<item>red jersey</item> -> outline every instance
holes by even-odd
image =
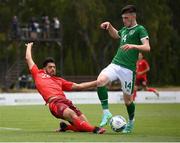
[[[138,60],[136,64],[136,73],[141,72],[147,69],[148,67],[149,69],[149,65],[148,62],[144,59],[140,59],[142,60]],[[136,78],[138,79],[139,78],[148,78],[146,76],[148,75],[145,73],[141,75],[136,74]]]
[[[35,84],[37,89],[44,99],[47,102],[50,97],[55,96],[59,96],[65,98],[66,98],[64,92],[62,91],[71,91],[72,89],[73,82],[70,82],[63,79],[59,77],[53,76],[48,75],[44,70],[40,69],[38,69],[37,65],[34,65],[31,70],[30,70],[34,80],[35,80]]]

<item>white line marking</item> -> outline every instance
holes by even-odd
[[[10,130],[14,131],[12,130],[16,131],[23,130],[19,128],[12,128],[4,127],[0,127],[0,130]]]

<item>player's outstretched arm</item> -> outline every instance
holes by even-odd
[[[26,53],[25,58],[29,68],[31,70],[34,64],[35,64],[32,58],[31,50],[33,45],[33,42],[25,44],[26,46]]]
[[[96,81],[84,82],[79,84],[75,83],[73,83],[72,88],[72,90],[83,90],[91,88],[93,88],[97,87],[97,81],[95,80]]]
[[[118,31],[112,26],[110,22],[103,22],[100,26],[101,29],[104,29],[108,31],[111,37],[115,39],[119,39],[121,37],[118,35]]]

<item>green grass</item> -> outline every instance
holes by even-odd
[[[140,142],[173,142],[180,141],[180,104],[136,104],[136,119],[134,132],[128,135],[124,135],[120,133],[116,133],[111,130],[109,126],[106,127],[107,131],[105,134],[101,135],[90,133],[79,133],[71,132],[57,133],[53,131],[58,127],[59,120],[54,118],[50,113],[47,106],[0,106],[0,127],[17,128],[23,129],[21,130],[5,130],[0,128],[0,142],[56,142],[104,142],[135,142],[133,141]],[[77,105],[81,110],[81,111],[85,113],[89,120],[93,125],[98,125],[100,121],[101,117],[101,110],[100,105]],[[114,115],[119,114],[127,118],[126,109],[123,104],[111,104],[110,109]]]

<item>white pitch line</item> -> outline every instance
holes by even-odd
[[[7,130],[18,131],[23,129],[17,128],[12,128],[4,127],[0,127],[0,130]]]

